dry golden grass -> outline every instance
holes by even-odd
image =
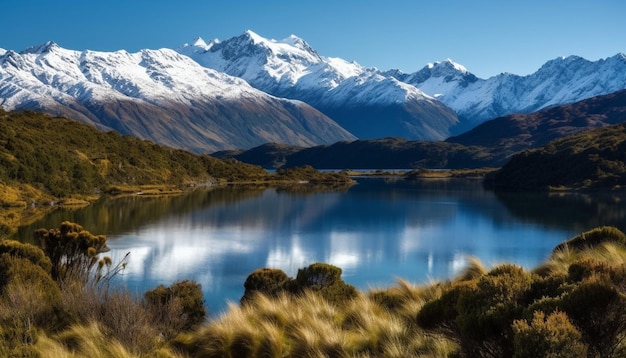
[[[180,358],[185,357],[165,348],[158,348],[148,354],[139,354],[131,352],[122,343],[106,334],[106,330],[96,323],[91,323],[84,325],[76,325],[63,332],[54,336],[40,335],[34,347],[37,352],[43,357],[50,358],[81,358],[85,357],[104,358],[134,358],[147,357],[170,358]]]
[[[280,295],[272,298],[259,294],[247,304],[242,306],[232,304],[226,313],[194,333],[179,337],[178,343],[190,351],[193,356],[212,357],[326,357],[331,356],[350,357],[389,356],[394,357],[447,356],[456,350],[456,346],[442,336],[426,333],[414,324],[414,313],[431,293],[430,290],[412,286],[403,281],[394,290],[403,295],[405,307],[393,312],[363,294],[341,306],[332,305],[315,293],[307,292],[301,296]]]
[[[570,266],[574,263],[582,261],[592,261],[601,262],[606,265],[612,267],[618,267],[626,264],[626,248],[619,244],[611,242],[606,242],[588,250],[580,250],[572,249],[567,246],[555,251],[548,260],[532,271],[542,276],[555,275],[567,275]]]

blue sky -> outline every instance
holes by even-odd
[[[526,75],[535,71],[546,61],[561,56],[578,55],[593,61],[626,51],[626,0],[581,1],[577,0],[523,0],[492,1],[480,0],[398,1],[348,0],[284,1],[272,0],[106,0],[1,0],[0,48],[19,51],[30,46],[53,40],[63,47],[78,50],[87,49],[105,51],[124,49],[133,52],[143,48],[175,48],[199,36],[207,40],[215,38],[224,39],[239,35],[249,28],[265,38],[281,39],[294,34],[304,39],[323,56],[337,57],[382,69],[398,68],[406,72],[417,71],[428,63],[450,58],[478,76],[485,78],[504,72]]]

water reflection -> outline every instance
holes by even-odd
[[[250,272],[261,267],[279,268],[294,277],[298,269],[315,262],[326,262],[342,267],[346,281],[362,289],[374,286],[390,286],[397,276],[416,283],[455,275],[464,267],[468,256],[476,256],[488,265],[504,261],[532,267],[543,261],[556,244],[582,231],[601,225],[622,225],[626,216],[624,202],[617,197],[566,196],[520,193],[497,194],[483,190],[479,182],[439,181],[407,182],[365,178],[349,190],[302,195],[273,189],[231,187],[190,193],[182,196],[157,198],[126,198],[102,202],[78,211],[58,211],[30,227],[21,229],[19,234],[25,241],[35,227],[56,227],[63,220],[78,222],[93,233],[106,234],[114,256],[121,257],[130,250],[131,258],[122,282],[139,294],[160,284],[169,285],[176,280],[191,278],[202,284],[209,310],[215,313],[225,308],[226,300],[237,301],[243,293],[243,283]]]

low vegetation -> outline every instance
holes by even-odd
[[[554,190],[565,189],[598,189],[602,188],[621,189],[626,185],[626,123],[586,132],[554,141],[538,149],[526,151],[516,155],[498,171],[488,177],[486,183],[496,188],[513,189],[538,189],[543,190],[550,189]]]
[[[455,143],[414,141],[401,138],[380,138],[382,139],[360,140],[349,142],[338,142],[334,144],[305,148],[273,144],[267,144],[245,151],[226,151],[213,154],[219,157],[226,158],[233,158],[248,163],[253,163],[268,168],[285,168],[310,165],[316,168],[331,169],[375,169],[452,168],[475,168],[501,166],[511,153],[492,152],[487,147],[477,146],[468,146]]]
[[[322,262],[300,269],[295,279],[276,269],[264,268],[251,272],[244,284],[245,292],[239,304],[231,303],[228,312],[208,320],[200,285],[190,280],[177,281],[169,287],[159,286],[138,297],[115,288],[114,280],[125,261],[115,263],[105,256],[107,238],[86,232],[79,224],[64,222],[59,228],[37,230],[38,246],[6,240],[0,244],[0,355],[10,357],[240,357],[624,357],[626,353],[626,235],[613,227],[599,227],[557,245],[548,261],[530,271],[509,263],[487,268],[475,259],[455,279],[416,286],[402,280],[390,287],[361,292],[342,280],[340,268]]]
[[[271,174],[259,166],[247,164],[231,159],[222,160],[206,155],[198,155],[182,150],[157,145],[151,142],[110,132],[106,133],[73,120],[55,117],[31,111],[7,113],[0,108],[0,238],[6,237],[19,225],[35,219],[52,205],[85,205],[102,195],[136,194],[155,195],[178,193],[182,190],[199,186],[209,186],[227,183],[261,183],[267,185],[311,182],[318,186],[344,186],[353,183],[348,176],[320,173],[310,168]]]

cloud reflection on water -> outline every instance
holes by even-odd
[[[577,233],[579,228],[589,222],[603,223],[606,218],[623,219],[625,201],[611,201],[613,208],[602,202],[598,207],[611,212],[596,210],[597,216],[592,218],[593,207],[578,210],[586,213],[580,220],[558,215],[560,211],[572,212],[572,204],[593,206],[593,200],[576,201],[544,196],[513,195],[499,196],[482,189],[479,183],[428,182],[418,183],[399,181],[386,183],[376,179],[362,179],[358,185],[345,192],[309,194],[291,194],[270,189],[221,188],[206,192],[199,191],[178,197],[136,199],[106,202],[82,210],[53,213],[50,223],[36,223],[37,227],[53,227],[63,220],[89,223],[85,227],[93,233],[107,233],[112,254],[121,257],[130,250],[130,260],[123,279],[128,286],[139,292],[182,279],[193,279],[202,284],[210,310],[225,309],[225,299],[237,301],[243,293],[243,284],[248,274],[257,268],[273,266],[294,277],[299,269],[315,262],[325,262],[341,267],[346,281],[362,289],[391,285],[397,276],[415,283],[453,276],[465,267],[468,256],[475,256],[488,265],[505,261],[531,267],[544,260],[555,245]]]

